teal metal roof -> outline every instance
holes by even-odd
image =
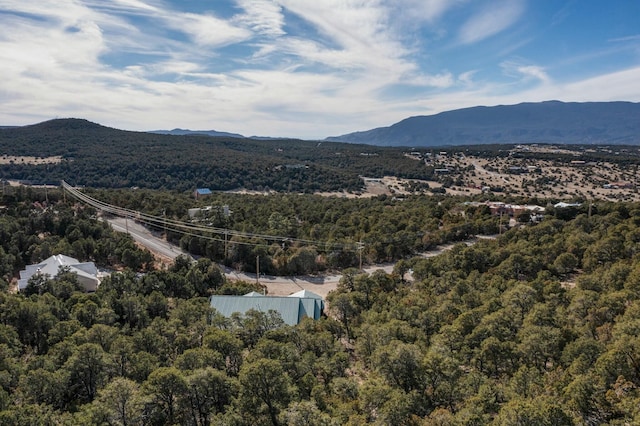
[[[211,306],[224,316],[229,317],[234,313],[239,313],[243,314],[252,309],[266,313],[271,310],[277,311],[281,316],[285,324],[292,325],[298,324],[305,316],[315,319],[319,319],[324,308],[324,301],[321,299],[313,298],[287,297],[252,295],[248,295],[242,296],[210,296],[210,302]]]

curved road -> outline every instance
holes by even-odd
[[[329,292],[337,287],[342,274],[335,274],[312,276],[296,276],[292,277],[261,275],[257,282],[266,286],[269,295],[288,295],[303,289],[311,291],[325,298]],[[120,232],[128,232],[134,240],[147,248],[153,253],[172,260],[181,255],[191,256],[186,252],[182,251],[179,247],[171,244],[159,236],[152,233],[148,229],[131,219],[115,218],[106,220],[114,230]],[[232,280],[241,280],[249,282],[256,282],[256,274],[242,272],[220,265],[224,272],[227,279]],[[387,273],[391,273],[394,267],[393,263],[368,266],[364,268],[364,272],[371,273],[378,270],[382,270]],[[451,249],[455,244],[450,244],[422,254],[422,257],[433,257]],[[466,243],[473,244],[473,240]]]

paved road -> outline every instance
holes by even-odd
[[[258,282],[266,286],[269,294],[274,295],[288,295],[303,289],[309,290],[326,298],[327,294],[336,288],[342,275],[341,273],[313,276],[298,276],[292,277],[261,275]],[[153,252],[174,260],[179,254],[190,255],[176,246],[171,244],[152,233],[146,228],[130,219],[125,221],[124,217],[107,220],[115,231],[122,232],[127,232],[138,242]],[[227,279],[232,280],[241,280],[249,282],[256,282],[256,274],[246,273],[221,265]],[[365,267],[364,272],[371,273],[380,270],[390,274],[393,270],[395,264],[379,264]],[[422,257],[433,257],[451,249],[455,244],[449,244],[421,254]],[[473,245],[474,240],[466,242]]]
[[[259,283],[266,286],[270,295],[288,295],[303,289],[309,290],[326,298],[327,294],[336,288],[343,274],[339,273],[314,276],[304,276],[288,277],[263,275],[258,279]],[[224,267],[225,273],[228,279],[252,282],[256,282],[256,274],[247,273],[234,271],[233,269]],[[363,268],[364,272],[368,273],[372,273],[378,270],[382,270],[387,273],[391,273],[396,263],[386,263],[373,265]],[[426,258],[434,257],[451,249],[456,244],[448,244],[427,252],[421,253],[420,256]],[[465,243],[469,245],[474,244],[476,240],[470,240]],[[412,281],[412,277],[409,272],[405,278]]]
[[[262,275],[258,281],[267,287],[268,294],[277,295],[288,295],[303,289],[307,289],[325,297],[331,290],[335,289],[342,275],[337,274],[325,276],[287,277]],[[190,255],[182,251],[179,247],[169,243],[151,232],[143,226],[130,219],[119,218],[107,219],[113,229],[118,232],[128,232],[136,242],[141,244],[154,253],[173,260],[180,254]],[[251,282],[256,282],[256,274],[245,273],[220,265],[228,280],[240,280]],[[380,267],[390,271],[393,265]]]
[[[135,241],[140,243],[154,253],[173,260],[179,255],[190,255],[187,253],[182,251],[179,247],[172,244],[152,233],[148,229],[132,220],[123,218],[107,219],[113,229],[118,232],[127,232],[132,236]]]

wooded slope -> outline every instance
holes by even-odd
[[[359,274],[355,269],[345,271],[338,290],[329,297],[330,318],[286,328],[273,314],[255,312],[229,319],[213,316],[203,295],[211,291],[247,292],[252,286],[225,289],[215,266],[204,258],[193,265],[181,258],[172,268],[139,275],[127,271],[111,275],[94,295],[76,292],[72,275],[34,282],[26,296],[0,292],[0,424],[183,424],[188,425],[317,424],[321,425],[364,424],[446,425],[477,424],[514,425],[633,424],[640,421],[640,370],[637,360],[640,347],[640,205],[622,203],[596,203],[590,215],[574,211],[558,211],[540,224],[510,231],[495,240],[457,246],[440,257],[399,262],[394,273]],[[35,257],[55,240],[75,248],[73,241],[108,241],[109,233],[81,212],[73,216],[68,209],[41,210],[27,197],[1,212],[2,249],[0,256],[3,265],[28,250]],[[15,223],[24,228],[20,237],[10,238]],[[415,281],[401,278],[410,267]]]
[[[218,190],[244,189],[301,192],[359,190],[364,186],[360,176],[380,177],[386,175],[416,178],[429,178],[433,172],[421,163],[403,156],[403,150],[356,146],[349,144],[292,140],[262,140],[186,135],[165,135],[117,130],[79,119],[61,119],[23,127],[0,129],[0,153],[5,155],[43,157],[62,156],[63,162],[38,166],[17,162],[0,166],[0,178],[26,180],[36,183],[59,183],[62,179],[74,185],[108,188],[139,187],[184,191],[202,187]]]

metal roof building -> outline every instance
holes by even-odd
[[[212,195],[212,191],[208,188],[198,188],[194,191],[194,195],[197,200],[199,197]]]
[[[243,314],[252,309],[265,313],[271,310],[277,311],[281,316],[284,322],[289,325],[295,325],[301,322],[304,317],[319,319],[324,309],[324,302],[321,296],[306,290],[301,291],[285,297],[279,296],[265,296],[255,292],[249,293],[243,296],[210,296],[210,302],[211,306],[224,316],[229,317],[234,313],[239,313]]]

